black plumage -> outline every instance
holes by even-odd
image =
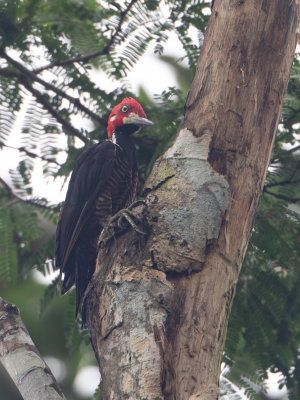
[[[138,177],[135,148],[131,135],[141,127],[153,124],[146,119],[143,110],[142,115],[139,119],[136,113],[129,114],[130,108],[126,112],[126,119],[123,125],[111,127],[113,123],[109,121],[109,135],[114,141],[107,140],[94,145],[80,156],[74,169],[71,177],[65,201],[61,211],[56,233],[56,265],[60,268],[62,285],[60,293],[65,294],[75,283],[76,289],[76,315],[87,286],[95,270],[97,243],[100,234],[105,224],[120,210],[129,206],[135,200]],[[115,121],[115,115],[112,111],[111,121]],[[136,102],[132,99],[124,99],[129,100]],[[135,123],[130,123],[131,119]]]
[[[63,276],[61,292],[65,294],[76,282],[76,311],[78,311],[80,301],[88,283],[95,269],[96,247],[98,237],[103,227],[115,213],[131,204],[135,197],[137,184],[137,168],[134,154],[128,155],[120,146],[109,141],[104,141],[93,146],[80,157],[72,174],[66,198],[61,214],[57,229],[56,244],[56,263],[60,266]],[[127,152],[136,153],[130,137],[126,137],[131,143],[130,149],[126,148]]]

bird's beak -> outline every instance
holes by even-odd
[[[154,125],[152,121],[151,121],[146,118],[140,117],[136,115],[138,114],[133,114],[135,115],[130,115],[126,117],[123,118],[123,124],[131,124],[135,125],[139,127],[151,126]]]

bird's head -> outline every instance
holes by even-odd
[[[147,126],[154,125],[151,121],[147,119],[146,115],[142,107],[135,99],[131,98],[125,98],[121,103],[114,107],[109,117],[107,129],[108,133],[108,138],[111,139],[113,134],[117,128],[123,128],[122,130],[128,134],[132,134],[142,127]]]

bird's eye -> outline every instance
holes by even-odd
[[[127,113],[129,110],[129,106],[125,104],[125,105],[122,106],[121,111],[123,113]]]

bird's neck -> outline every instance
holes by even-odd
[[[136,149],[131,136],[126,132],[123,132],[122,128],[118,128],[113,132],[112,139],[113,143],[114,143],[120,146],[125,154],[126,154],[128,160],[131,168],[135,168],[137,167],[136,154]]]

